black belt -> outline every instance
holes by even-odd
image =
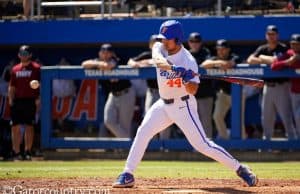
[[[125,88],[125,89],[118,91],[112,91],[112,94],[115,96],[120,96],[129,92],[129,88]]]
[[[164,102],[166,104],[173,104],[174,103],[174,99],[165,99],[161,98]],[[183,96],[180,98],[183,102],[184,101],[189,99],[189,95],[185,95],[187,96]]]

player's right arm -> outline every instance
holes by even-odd
[[[231,63],[227,61],[223,60],[216,60],[208,59],[204,61],[201,65],[202,68],[208,69],[217,67],[218,68],[224,67],[228,65],[232,66],[231,65]]]
[[[98,62],[100,61],[92,60],[86,60],[82,62],[81,65],[84,69],[85,68],[89,69],[96,68],[94,69],[98,68],[99,64]]]
[[[292,54],[288,52],[281,57],[282,58],[277,58],[272,64],[271,66],[272,70],[280,70],[286,67],[292,67],[299,68],[300,66],[300,55],[298,54]]]
[[[90,69],[94,69],[109,70],[113,69],[116,65],[116,63],[111,60],[112,61],[107,62],[103,61],[91,60],[85,60],[87,61],[83,61],[81,65],[84,67],[82,68]]]
[[[154,66],[154,63],[152,57],[152,52],[148,51],[146,51],[142,53],[135,57],[129,59],[127,63],[128,66],[136,68],[143,67],[149,67]]]
[[[215,57],[211,57],[211,58],[205,60],[200,66],[201,67],[206,69],[215,68],[226,69],[231,68],[236,64],[235,61],[237,56],[235,54],[233,58],[229,60],[225,60],[219,59]]]
[[[164,52],[162,47],[162,43],[161,42],[157,42],[153,45],[152,50],[152,58],[156,66],[157,67],[163,70],[171,70],[171,65],[165,57],[166,55],[166,51]]]
[[[15,87],[10,85],[9,84],[8,91],[8,95],[9,105],[13,105],[13,101],[15,94]]]
[[[8,95],[9,105],[11,106],[13,105],[13,101],[15,96],[15,87],[16,75],[12,70],[11,75],[11,79],[9,83],[8,90]]]
[[[261,50],[264,48],[261,46],[259,46],[255,51],[255,52],[250,55],[247,59],[247,63],[252,65],[263,64],[263,60],[260,58],[259,57],[260,53],[261,55]]]
[[[188,82],[184,84],[186,91],[190,94],[195,95],[197,92],[199,85],[198,83],[192,82]]]
[[[152,59],[144,59],[139,61],[133,60],[135,59],[130,58],[127,63],[127,65],[130,65],[128,66],[136,68],[141,67],[149,67],[153,66],[153,62],[154,63]]]
[[[258,64],[262,64],[263,63],[262,60],[262,58],[261,60],[258,56],[257,58],[254,54],[252,54],[248,57],[247,62],[249,64],[255,65]]]
[[[276,58],[277,57],[264,55],[259,55],[259,57],[257,57],[261,60],[261,64],[272,64],[273,62]]]

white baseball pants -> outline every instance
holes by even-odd
[[[188,100],[183,101],[179,98],[174,100],[174,103],[170,104],[165,104],[162,99],[158,100],[150,109],[146,114],[144,119],[142,123],[138,129],[136,136],[132,145],[129,153],[124,171],[125,172],[133,173],[143,156],[147,146],[150,140],[153,136],[161,131],[166,128],[173,123],[176,123],[178,127],[182,130],[188,140],[191,144],[196,150],[213,159],[221,163],[227,167],[235,171],[240,167],[240,163],[221,147],[217,145],[213,142],[208,139],[202,127],[202,125],[199,119],[196,100],[194,96],[190,96]]]

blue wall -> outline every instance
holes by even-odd
[[[150,35],[158,32],[159,26],[166,19],[158,18],[147,19],[126,19],[82,20],[38,21],[0,21],[0,45],[13,45],[26,43],[29,44],[52,44],[99,43],[103,42],[120,43],[138,43],[147,42]],[[278,26],[280,31],[280,36],[282,40],[288,40],[291,34],[295,32],[299,32],[300,16],[233,16],[231,17],[208,17],[186,18],[178,18],[184,26],[186,39],[190,32],[199,31],[207,41],[213,41],[222,38],[237,41],[260,41],[264,40],[264,31],[266,26],[270,24],[274,24]]]
[[[154,68],[126,68],[114,69],[107,74],[105,71],[90,69],[86,70],[79,66],[71,68],[62,66],[58,67],[42,67],[41,80],[42,84],[41,91],[41,102],[43,105],[41,109],[42,139],[42,146],[45,148],[100,148],[109,149],[116,148],[129,149],[132,139],[120,138],[74,138],[60,138],[52,136],[51,108],[51,79],[103,79],[118,78],[123,79],[150,78],[154,78],[156,75]],[[295,140],[290,141],[284,140],[277,140],[273,141],[257,139],[245,140],[240,139],[241,119],[240,115],[241,107],[241,87],[238,85],[232,84],[232,101],[234,102],[231,108],[231,121],[231,139],[228,141],[217,140],[216,143],[231,149],[300,149],[300,140]],[[243,64],[229,71],[220,70],[216,71],[212,69],[207,70],[200,68],[199,71],[202,74],[225,76],[235,76],[264,78],[287,77],[300,77],[300,71],[298,70],[287,69],[279,71],[272,71],[268,66],[247,66]],[[160,148],[171,149],[187,149],[191,150],[191,147],[185,139],[179,140],[172,139],[165,141],[153,141],[150,143],[149,148],[159,150]],[[251,117],[256,116],[256,113],[252,113]],[[258,101],[251,103],[253,105]]]

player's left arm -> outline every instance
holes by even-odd
[[[300,58],[300,54],[296,54],[292,56],[288,62],[290,62],[287,64],[291,67],[298,67],[299,69]]]
[[[189,64],[190,69],[186,71],[183,77],[183,81],[186,91],[190,94],[195,95],[198,89],[200,81],[199,76],[195,76],[195,73],[199,73],[197,72],[199,71],[198,66],[195,60],[193,58],[191,61],[187,61]]]
[[[9,105],[12,106],[13,105],[13,101],[15,96],[15,87],[14,86],[10,84],[8,87],[8,95]]]
[[[157,67],[163,70],[172,70],[172,64],[166,59],[165,54],[162,47],[162,43],[158,42],[155,42],[152,48],[152,58],[156,66]]]
[[[276,58],[277,57],[264,55],[259,55],[259,59],[261,59],[261,62],[267,64],[272,64]]]
[[[198,89],[199,85],[198,83],[192,82],[188,82],[184,84],[186,91],[190,94],[195,95]]]
[[[16,88],[15,90],[16,80],[16,74],[12,69],[11,73],[11,77],[8,88],[8,97],[9,105],[12,106],[13,104],[13,103],[15,96],[15,92]]]
[[[273,70],[280,70],[284,68],[285,67],[300,67],[300,58],[299,54],[295,54],[288,51],[282,56],[278,58],[272,63],[271,68]]]
[[[39,113],[41,108],[40,93],[37,98],[35,100],[36,109],[36,113]],[[41,75],[41,71],[40,64],[37,72],[37,80],[39,81],[39,85],[41,82],[40,83]],[[41,86],[38,87],[40,88]]]
[[[113,59],[110,60],[106,62],[103,62],[98,68],[98,69],[105,70],[111,70],[117,66],[117,62]]]

